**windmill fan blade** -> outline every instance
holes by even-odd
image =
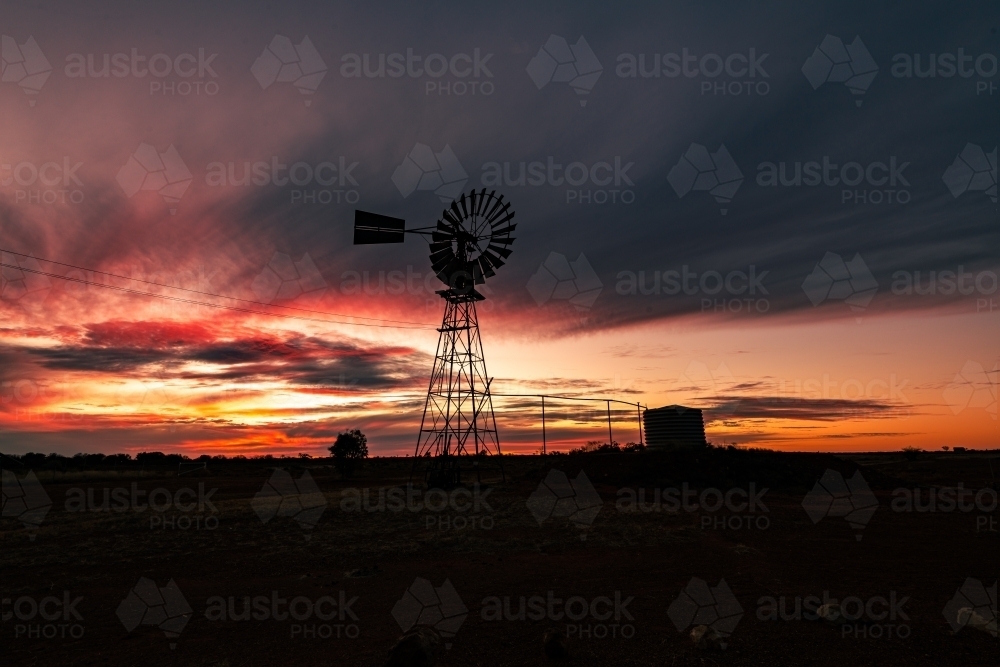
[[[488,216],[488,220],[489,220],[491,224],[495,224],[495,221],[502,215],[510,209],[510,205],[507,201],[500,206],[492,210]]]
[[[469,211],[466,204],[466,195],[467,194],[463,193],[459,201],[461,207],[462,213],[462,219],[469,217]]]
[[[484,209],[493,199],[496,191],[491,191],[490,195],[486,195],[486,191],[485,186],[480,194],[480,201],[479,206],[476,212],[477,216],[481,215]]]
[[[449,265],[454,261],[454,258],[448,257],[450,258],[444,258],[432,263],[432,270],[436,273],[438,273],[446,270]]]
[[[450,208],[454,218],[456,220],[456,224],[460,224],[460,221],[464,218],[458,208],[457,202],[452,201]]]
[[[432,239],[435,243],[439,243],[446,242],[450,243],[455,237],[453,233],[449,234],[435,231],[436,232],[432,232]]]
[[[485,277],[481,267],[477,261],[472,264],[474,284],[485,284]]]
[[[503,197],[501,194],[500,196],[493,200],[493,204],[489,211],[484,214],[486,219],[489,221],[493,218],[497,210],[503,206],[504,206]]]
[[[449,247],[430,254],[431,263],[438,264],[442,262],[448,262],[455,258],[454,251]]]
[[[438,253],[443,250],[450,250],[452,246],[450,241],[446,241],[444,242],[433,242],[429,244],[429,248],[432,256],[436,253]]]
[[[503,266],[505,262],[499,257],[493,254],[487,250],[488,251],[483,252],[482,256],[487,258],[492,265],[496,268]]]
[[[516,229],[516,223],[500,229],[496,229],[492,232],[494,236],[504,234],[508,234]]]
[[[513,210],[508,213],[503,218],[499,218],[499,212],[497,219],[490,219],[490,223],[493,227],[506,223],[514,217],[515,213]],[[503,211],[500,212],[503,213]]]
[[[506,247],[504,247],[491,243],[488,247],[488,249],[500,255],[506,259],[512,254],[512,250]]]
[[[452,231],[460,224],[459,219],[449,210],[446,209],[442,211],[442,218],[450,225],[446,228]],[[439,225],[441,224],[439,221]]]
[[[495,275],[495,273],[487,260],[482,256],[478,259],[479,266],[481,266],[484,274],[487,277],[491,277]]]

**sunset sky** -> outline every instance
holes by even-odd
[[[156,9],[115,2],[86,16],[25,5],[4,11],[4,80],[0,88],[0,452],[323,453],[341,430],[361,428],[374,455],[413,452],[443,309],[422,238],[387,246],[352,246],[354,208],[406,218],[414,226],[432,225],[445,205],[432,183],[499,190],[517,210],[514,253],[487,286],[479,313],[489,373],[496,394],[546,394],[704,408],[708,440],[807,452],[998,446],[997,378],[1000,361],[1000,222],[996,200],[1000,37],[992,23],[949,8],[892,10],[840,3],[824,11],[790,2],[779,10],[712,2],[583,9],[572,2],[517,11],[439,2],[401,12],[323,3],[245,7],[246,3],[169,3]],[[563,449],[607,437],[605,403],[546,401],[548,446]],[[850,46],[858,35],[879,69],[863,91],[833,80],[811,85],[828,34]],[[503,449],[530,453],[542,448],[538,399],[494,398]],[[399,167],[420,154],[428,145],[445,176],[407,189]],[[560,41],[573,45],[577,80],[534,80]],[[680,177],[686,168],[733,179],[727,153],[743,179],[723,200]],[[638,441],[636,409],[618,404],[613,415],[614,440]],[[446,69],[376,76],[381,55]],[[829,183],[787,185],[813,161]],[[907,61],[926,69],[931,53],[940,67],[934,77],[907,76]],[[572,275],[555,290],[537,287],[567,265]],[[295,79],[267,68],[283,58],[300,66]],[[716,172],[689,166],[701,153],[692,144],[706,147]],[[597,81],[586,75],[587,48],[601,65]],[[854,284],[822,282],[843,266]],[[640,54],[647,76],[627,76]],[[832,180],[866,174],[849,188]],[[685,69],[668,77],[674,53]],[[969,74],[946,75],[949,61]]]

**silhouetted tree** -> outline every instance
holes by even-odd
[[[328,448],[334,460],[334,467],[345,477],[351,477],[357,465],[364,459],[368,457],[367,438],[358,428],[339,433],[334,444]]]

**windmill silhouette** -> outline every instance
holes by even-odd
[[[447,288],[435,292],[445,300],[444,314],[415,451],[413,471],[419,466],[425,466],[424,478],[429,486],[447,488],[461,484],[463,461],[470,459],[479,479],[482,462],[493,456],[504,479],[501,451],[490,389],[491,379],[487,372],[475,303],[486,299],[475,287],[485,283],[511,254],[514,211],[501,195],[483,190],[464,193],[443,211],[435,226],[406,229],[404,220],[359,210],[355,212],[354,245],[402,243],[406,233],[421,234],[428,238],[432,270]]]

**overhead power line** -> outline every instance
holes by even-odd
[[[348,317],[376,322],[412,325],[434,328],[431,324],[418,322],[363,317],[348,314],[314,310],[291,306],[270,303],[226,295],[165,284],[79,266],[17,252],[0,247],[0,252],[37,260],[56,265],[125,280],[137,282],[159,287],[242,302],[273,308],[281,308],[303,312],[338,317]],[[154,296],[159,296],[151,293],[138,291],[142,294],[148,294]],[[23,270],[29,270],[22,267],[13,267]],[[101,283],[91,283],[101,287]],[[63,277],[57,275],[53,277]]]
[[[283,313],[278,313],[213,303],[155,293],[86,280],[6,263],[0,262],[0,267],[5,267],[51,278],[108,289],[132,295],[151,297],[175,302],[246,313],[304,321],[355,326],[402,329],[435,330],[435,326],[410,323],[415,326],[406,326],[402,324],[390,324],[391,320],[378,320],[374,318],[358,318],[370,321],[365,322],[356,322],[308,317]],[[262,305],[266,307],[291,307],[283,306],[274,306],[261,302],[201,292],[208,295]],[[354,316],[293,308],[301,311],[350,317]],[[134,279],[96,271],[94,272],[130,280]],[[73,267],[84,271],[89,270],[79,267]],[[170,286],[148,283],[169,288]]]

